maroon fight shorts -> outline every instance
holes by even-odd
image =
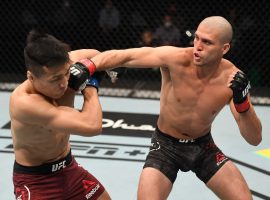
[[[71,156],[71,150],[68,155],[64,158],[54,162],[33,167],[23,166],[19,164],[15,161],[13,175],[14,191],[17,200],[85,200],[87,199],[96,200],[105,190],[102,184],[92,175],[86,170],[77,163],[72,155]]]

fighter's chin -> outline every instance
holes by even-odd
[[[55,99],[59,99],[65,95],[63,94],[61,95],[56,95],[52,98]]]
[[[64,96],[65,92],[57,94],[56,94],[54,98],[55,99],[59,99]]]
[[[61,91],[57,93],[55,93],[55,94],[50,97],[54,99],[59,99],[64,96],[65,92],[66,91]]]
[[[193,64],[196,66],[201,67],[203,66],[203,63],[195,60],[193,60]]]

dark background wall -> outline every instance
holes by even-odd
[[[256,1],[248,0],[232,0],[228,1],[224,0],[147,0],[114,0],[113,3],[119,13],[119,18],[120,22],[118,26],[105,33],[99,23],[100,10],[104,7],[105,0],[26,0],[20,1],[16,0],[0,0],[1,8],[0,17],[1,21],[0,76],[0,82],[22,82],[25,78],[25,70],[23,58],[23,50],[27,33],[34,28],[39,28],[70,44],[72,49],[87,48],[93,48],[102,51],[114,48],[118,49],[135,47],[139,46],[142,30],[149,29],[154,33],[157,28],[163,23],[162,18],[167,13],[173,16],[173,20],[180,33],[180,42],[175,46],[188,46],[192,45],[192,37],[188,37],[185,32],[189,30],[192,32],[203,18],[212,15],[220,15],[225,17],[232,23],[235,33],[231,51],[225,57],[229,59],[249,75],[253,88],[252,92],[259,95],[269,96],[270,56],[269,49],[270,45],[269,38],[270,20],[269,13],[270,5],[267,0]],[[139,81],[145,81],[145,87],[149,87],[154,90],[159,90],[160,76],[159,71],[149,70],[151,69],[135,70],[128,70],[127,74],[117,83],[119,87],[133,87]],[[156,47],[162,44],[155,44]]]

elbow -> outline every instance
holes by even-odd
[[[94,124],[95,123],[91,123],[87,124],[81,125],[79,130],[77,130],[78,135],[84,136],[85,137],[89,137],[99,135],[102,133],[102,123],[98,123]]]
[[[94,135],[92,136],[96,135],[100,135],[102,132],[102,126],[99,126],[98,128],[97,126],[94,132]]]
[[[249,143],[254,146],[258,146],[261,142],[262,140],[262,136],[261,132],[257,134],[255,138],[254,136],[254,139],[251,141]]]
[[[93,54],[90,59],[95,56],[101,53],[101,52],[97,50],[93,50]]]
[[[258,146],[262,141],[262,136],[258,137],[258,139],[251,145]]]
[[[249,142],[250,145],[257,146],[261,143],[261,140],[259,141],[260,140],[256,141]]]
[[[93,136],[100,135],[102,132],[102,123],[98,123],[90,125],[87,129],[87,133],[86,133],[88,137]]]

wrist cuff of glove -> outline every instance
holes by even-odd
[[[88,79],[86,83],[86,87],[92,86],[90,87],[95,87],[97,90],[98,92],[99,85],[99,81],[95,78],[92,77],[88,78]]]
[[[243,102],[239,104],[235,103],[234,104],[235,108],[237,112],[242,113],[248,111],[250,107],[250,103],[247,97],[246,100]]]
[[[80,62],[85,65],[88,69],[90,74],[90,76],[94,73],[96,69],[96,65],[89,59],[83,59],[78,62]]]

